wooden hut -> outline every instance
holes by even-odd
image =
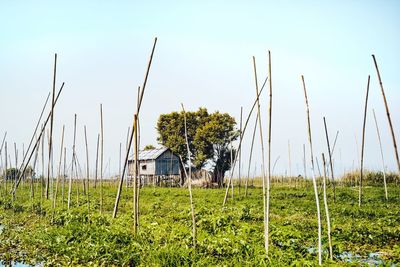
[[[141,185],[152,184],[158,185],[174,183],[180,179],[180,160],[178,156],[172,152],[169,148],[165,147],[146,150],[140,150],[138,159],[139,165],[139,176],[141,180]],[[132,182],[132,179],[134,175],[134,166],[135,160],[132,154],[128,162],[128,183]]]

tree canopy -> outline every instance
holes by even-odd
[[[210,114],[206,108],[200,108],[196,112],[186,112],[188,138],[192,164],[198,169],[203,167],[209,162],[213,167],[213,182],[217,182],[220,185],[222,185],[225,172],[231,168],[230,156],[231,152],[230,147],[230,143],[238,138],[239,134],[235,127],[236,125],[235,119],[227,113],[214,112]],[[161,114],[157,122],[158,142],[163,145],[170,148],[173,152],[182,157],[183,162],[187,162],[188,158],[185,138],[184,121],[184,112],[172,112],[168,114]]]

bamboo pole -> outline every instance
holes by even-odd
[[[137,124],[137,114],[135,114],[134,117],[134,128],[132,129],[135,129],[134,134],[134,177],[133,186],[134,200],[133,204],[134,216],[134,226],[133,224],[134,230],[134,234],[136,235],[137,233],[138,223],[138,219],[137,200],[138,202],[137,195],[137,190],[138,170],[139,166],[138,159],[139,161],[138,152],[138,145]]]
[[[330,145],[328,132],[327,128],[326,119],[327,118],[323,117],[325,132],[325,133],[327,144],[329,159],[330,167],[331,173],[330,171],[332,181],[333,193],[334,204],[336,201],[336,193],[334,177],[333,167],[332,156],[332,152],[330,148]],[[324,167],[325,169],[325,164]],[[325,173],[325,170],[324,171]]]
[[[101,129],[100,134],[101,138],[100,145],[101,143],[100,156],[100,208],[100,214],[102,214],[103,210],[103,166],[104,160],[103,162],[104,146],[104,137],[103,118],[103,113],[102,104],[100,104],[100,121]]]
[[[95,174],[95,178],[94,187],[96,189],[98,174],[98,167],[99,151],[99,146],[100,134],[98,134],[97,137],[96,155]]]
[[[384,184],[385,195],[385,199],[388,200],[388,193],[387,189],[386,176],[385,165],[383,152],[382,145],[379,128],[378,123],[376,117],[375,111],[373,108],[373,115],[375,123],[377,134],[378,139],[380,148],[381,159],[382,163],[382,168]]]
[[[125,159],[123,170],[121,175],[116,198],[113,213],[113,218],[116,218],[118,210],[118,207],[122,190],[124,176],[128,163],[129,156],[129,152],[132,142],[134,131],[137,131],[137,129],[132,129],[132,130]],[[143,84],[141,88],[140,95],[140,99],[138,102],[138,104],[136,112],[136,116],[139,116],[140,109],[142,102],[147,82],[153,57],[155,49],[157,42],[157,38],[155,38],[151,53],[146,72]],[[135,125],[135,121],[133,121],[133,125]]]
[[[388,122],[390,127],[392,137],[393,145],[395,153],[395,156],[397,163],[399,174],[400,172],[400,163],[397,146],[396,140],[392,123],[391,119],[388,105],[385,94],[379,70],[375,56],[376,55],[372,55],[372,56],[377,73],[378,78],[381,89],[381,91],[385,106],[387,118],[388,118]]]
[[[58,167],[58,172],[57,176],[56,187],[55,192],[53,198],[53,209],[57,208],[56,207],[57,193],[58,195],[59,180],[61,172],[61,164],[63,151],[61,150],[63,149],[64,137],[65,125],[63,125],[62,132],[61,144],[60,149],[60,155]]]
[[[328,238],[329,250],[330,260],[333,260],[333,254],[331,236],[331,230],[330,219],[328,203],[327,199],[326,186],[326,176],[327,178],[326,171],[326,162],[324,154],[322,152],[323,168],[324,175],[323,178],[323,187],[324,203],[326,216],[327,224],[327,230]]]
[[[62,188],[62,208],[64,208],[64,200],[65,186],[66,170],[66,157],[67,159],[66,151],[66,147],[64,147],[64,158],[63,171]]]
[[[241,156],[242,152],[241,150],[237,152],[240,154],[238,155],[239,159],[238,177],[239,181],[238,188],[238,194],[240,198],[241,184]],[[241,105],[240,116],[240,141],[243,138],[242,131],[243,108]]]
[[[192,218],[192,229],[193,243],[193,247],[195,251],[196,249],[196,224],[194,207],[193,200],[191,182],[192,177],[191,164],[191,153],[190,151],[188,137],[187,132],[187,128],[186,113],[183,104],[181,104],[184,116],[184,121],[185,137],[188,154],[189,170],[189,176],[187,177],[189,192],[190,198],[190,202]],[[186,174],[186,169],[185,172]]]
[[[252,107],[250,110],[243,128],[243,136],[247,128],[247,126],[253,111],[256,106],[257,102],[258,99],[261,94],[268,79],[269,78],[266,78],[262,87],[256,99],[253,103]],[[236,165],[237,157],[235,157],[234,163],[232,167],[231,166],[231,171],[230,175],[225,192],[224,200],[222,205],[225,206],[227,199],[229,191],[229,187],[230,187],[233,177],[233,173]],[[240,140],[237,151],[240,151],[242,143]]]
[[[5,141],[4,151],[5,153],[5,167],[4,184],[4,193],[7,194],[7,177],[8,171],[7,173],[8,161],[7,145],[7,141]]]
[[[304,179],[308,178],[307,177],[306,168],[306,157],[305,144],[303,144],[303,161],[304,175]]]
[[[26,169],[27,168],[32,156],[33,156],[34,152],[35,149],[41,139],[42,136],[45,132],[45,128],[50,118],[51,114],[51,112],[44,123],[43,123],[40,134],[39,135],[38,140],[35,144],[26,163],[25,164],[23,169],[20,173],[18,179],[15,183],[13,188],[13,192],[11,193],[15,194],[19,184],[21,180],[24,173],[25,173]],[[63,83],[60,88],[58,92],[57,96],[55,100],[54,105],[54,107],[64,87],[64,83]]]
[[[248,168],[246,180],[245,185],[245,197],[247,197],[248,188],[248,184],[250,177],[250,172],[252,157],[254,145],[255,136],[258,123],[258,113],[255,121],[254,130],[253,130],[251,146],[249,158]]]
[[[320,266],[322,263],[322,253],[321,234],[321,227],[320,208],[318,194],[317,184],[315,175],[314,160],[313,151],[312,140],[311,129],[310,118],[310,114],[308,100],[305,83],[303,74],[301,77],[303,85],[305,99],[307,118],[309,143],[310,147],[311,161],[312,174],[313,184],[315,195],[317,212],[318,230],[318,262]]]
[[[90,212],[90,184],[89,177],[90,179],[89,166],[89,155],[88,146],[87,137],[86,126],[85,124],[84,129],[85,142],[86,152],[86,167],[87,185],[87,192],[86,190],[87,196],[88,214],[89,216]]]
[[[34,199],[35,195],[34,188],[33,177],[33,173],[31,175],[30,183],[31,199],[31,206],[33,210],[34,204]],[[39,146],[38,146],[35,151],[35,156],[33,166],[33,172],[34,172],[36,168],[36,165],[38,160]]]
[[[261,116],[260,103],[258,95],[259,90],[258,88],[258,84],[257,73],[255,57],[253,57],[253,61],[254,75],[256,91],[257,99],[257,108],[259,132],[261,146],[262,158],[262,166],[261,164],[262,172],[262,176],[263,198],[263,207],[264,229],[264,233],[265,249],[267,257],[268,257],[268,245],[269,241],[268,238],[269,234],[268,230],[268,215],[267,198],[266,183],[265,170],[264,143],[262,129]]]
[[[125,153],[129,153],[128,144],[129,144],[130,130],[130,126],[128,126],[128,129],[126,139],[126,148]],[[128,188],[129,184],[129,182],[127,178],[126,184],[126,188]],[[120,171],[119,177],[121,177],[121,173]],[[122,162],[121,160],[121,164],[122,166]],[[139,95],[138,97],[140,97]],[[129,176],[128,174],[127,176]]]
[[[289,172],[289,182],[291,182],[292,176],[292,170],[291,157],[291,153],[290,140],[288,140],[288,156]]]
[[[367,89],[366,94],[364,112],[363,122],[362,135],[361,155],[360,169],[360,173],[359,192],[359,207],[361,207],[362,199],[362,191],[363,171],[363,166],[364,152],[365,136],[366,118],[367,114],[368,100],[369,91],[370,79],[370,75],[368,75]]]
[[[268,76],[269,78],[269,115],[268,136],[268,166],[267,187],[266,191],[267,189],[266,195],[267,193],[266,214],[266,254],[268,258],[269,244],[269,223],[270,195],[270,186],[272,173],[271,172],[271,148],[272,126],[272,75],[271,54],[269,50],[268,52],[269,72]],[[261,129],[261,124],[260,127]]]
[[[74,167],[75,151],[76,133],[76,122],[77,116],[75,113],[74,118],[74,130],[73,141],[72,158],[71,174],[69,178],[69,182],[68,197],[67,209],[69,210],[70,208],[71,202],[72,184],[72,178],[74,171]]]
[[[50,198],[49,197],[50,176],[51,175],[53,175],[52,168],[53,168],[52,163],[52,141],[53,127],[54,115],[55,95],[55,90],[56,76],[57,58],[57,54],[55,54],[54,66],[53,75],[53,79],[52,98],[51,111],[50,126],[49,147],[48,170],[47,174],[46,193],[46,199]]]

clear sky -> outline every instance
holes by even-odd
[[[360,148],[363,108],[368,74],[371,75],[370,99],[367,122],[365,162],[368,169],[380,169],[379,147],[372,115],[372,107],[376,110],[383,140],[385,159],[389,170],[396,170],[391,138],[371,54],[376,55],[385,87],[396,135],[400,140],[400,46],[400,1],[394,1],[15,1],[1,0],[0,8],[0,137],[7,131],[9,147],[16,141],[20,155],[23,143],[28,143],[45,99],[52,86],[52,73],[54,53],[58,53],[57,88],[65,81],[65,88],[55,111],[55,158],[58,159],[62,124],[66,126],[66,137],[67,154],[71,156],[74,113],[78,115],[78,154],[80,162],[84,162],[84,148],[83,125],[87,125],[91,165],[94,163],[96,140],[99,129],[99,104],[103,103],[105,130],[105,164],[111,163],[110,173],[118,172],[119,142],[125,144],[127,129],[131,123],[135,107],[137,86],[141,85],[154,37],[159,38],[141,112],[142,145],[157,144],[155,125],[159,114],[179,110],[182,102],[188,110],[194,110],[201,106],[211,111],[229,112],[239,120],[240,106],[247,115],[255,95],[252,64],[252,56],[256,56],[260,79],[267,74],[267,50],[272,52],[273,112],[272,161],[280,157],[275,170],[276,174],[288,171],[288,140],[291,145],[292,175],[302,173],[302,145],[307,142],[305,109],[300,74],[305,74],[310,104],[315,155],[320,156],[326,149],[322,117],[326,116],[331,140],[339,130],[335,156],[336,173],[358,165],[357,152]],[[264,94],[261,99],[263,126],[267,125],[268,96]],[[250,130],[244,144],[243,158],[247,161],[250,143]],[[260,164],[260,150],[257,142],[255,161]],[[247,171],[247,162],[242,165]]]

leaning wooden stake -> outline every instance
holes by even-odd
[[[233,178],[233,173],[236,165],[237,159],[237,157],[235,157],[233,164],[233,166],[231,166],[230,176],[228,182],[226,186],[225,194],[223,202],[223,206],[225,206],[228,196],[229,188],[231,185]],[[256,106],[257,102],[257,100],[261,94],[267,81],[267,78],[266,78],[262,87],[256,99],[253,103],[252,108],[251,108],[246,120],[246,122],[244,123],[243,132],[243,136],[246,131],[247,127],[247,126],[253,111]],[[239,150],[240,152],[243,139],[239,142],[237,150],[238,152]]]
[[[378,139],[380,147],[380,151],[382,164],[382,168],[384,183],[385,197],[387,201],[388,199],[388,193],[387,189],[386,176],[385,165],[383,153],[382,144],[380,136],[379,126],[378,125],[376,117],[375,111],[373,108],[373,115],[375,123],[377,134]]]
[[[124,166],[122,172],[119,183],[113,212],[113,218],[116,218],[118,210],[118,207],[121,195],[124,177],[126,169],[128,164],[129,152],[132,143],[134,132],[138,129],[132,129],[128,146],[127,152],[125,156]],[[155,38],[153,46],[148,64],[143,84],[141,88],[140,95],[140,100],[139,98],[137,109],[135,115],[139,116],[140,109],[142,102],[147,82],[153,57],[155,49],[157,42],[157,38]],[[135,121],[133,121],[134,126],[135,125]]]
[[[365,134],[366,120],[368,101],[369,90],[370,80],[370,75],[368,76],[367,89],[365,102],[364,113],[363,121],[362,136],[361,154],[360,171],[359,190],[359,207],[361,206],[362,200],[362,190],[363,170],[363,164],[364,154]]]
[[[312,174],[313,184],[315,195],[317,212],[318,230],[318,262],[320,266],[322,263],[322,253],[321,234],[321,226],[320,207],[318,193],[317,184],[315,175],[314,158],[313,153],[312,138],[311,131],[310,118],[310,114],[308,100],[305,83],[303,74],[301,77],[304,91],[306,108],[307,118],[309,143],[310,147],[311,161]]]
[[[33,148],[32,149],[32,150],[28,159],[24,165],[23,169],[22,166],[22,164],[20,170],[22,169],[22,170],[23,171],[19,171],[19,176],[17,180],[14,184],[12,193],[15,195],[16,191],[23,176],[33,155],[36,148],[39,144],[42,136],[45,132],[45,128],[50,118],[51,114],[50,112],[45,122],[42,124],[41,131]],[[54,105],[56,104],[59,97],[64,87],[64,83],[63,83],[60,88],[57,94],[57,96],[55,100]],[[25,155],[23,162],[25,162],[25,158],[28,154],[28,150],[27,153]],[[28,149],[29,151],[29,146]]]
[[[324,171],[323,180],[323,189],[324,203],[326,216],[327,224],[327,228],[329,247],[329,251],[330,259],[333,260],[332,242],[331,239],[331,231],[330,218],[328,204],[326,190],[326,177],[327,179],[326,170],[326,162],[324,154],[322,152],[323,168],[323,173]]]
[[[386,110],[387,117],[391,132],[395,154],[396,159],[399,173],[400,173],[400,162],[398,152],[397,145],[396,141],[393,127],[389,111],[389,109],[385,94],[381,78],[377,63],[374,55],[372,55],[375,66],[377,73],[379,82],[381,89],[382,94]]]
[[[262,161],[261,168],[262,176],[263,198],[263,207],[264,229],[264,237],[266,254],[268,257],[268,229],[267,200],[266,184],[265,169],[265,161],[264,154],[265,156],[264,147],[264,143],[262,129],[261,116],[260,103],[258,95],[259,95],[258,83],[255,57],[253,57],[253,62],[254,74],[256,91],[257,101],[257,110],[259,131],[261,147],[262,157]]]
[[[325,117],[323,117],[325,132],[327,144],[328,150],[329,159],[330,167],[331,172],[330,172],[332,181],[333,193],[333,197],[335,203],[336,201],[336,194],[334,178],[333,166],[332,157],[332,152],[330,148],[329,136],[328,133],[326,121]],[[325,168],[325,166],[323,167]],[[324,170],[325,173],[325,169]]]
[[[191,180],[192,179],[191,174],[192,174],[191,169],[191,153],[190,151],[188,137],[187,132],[186,113],[183,104],[181,104],[184,116],[184,121],[185,137],[188,154],[189,174],[187,178],[190,200],[191,211],[192,217],[192,230],[193,244],[193,248],[196,249],[196,224],[194,208],[192,193]],[[186,171],[185,169],[185,173],[186,175]]]

